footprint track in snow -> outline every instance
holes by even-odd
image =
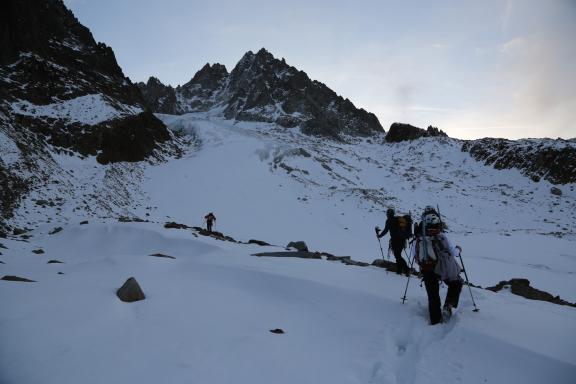
[[[375,342],[374,349],[379,348],[376,354],[377,359],[372,366],[370,383],[386,383],[409,384],[420,382],[423,374],[427,378],[426,368],[430,366],[428,362],[430,356],[434,359],[438,349],[443,351],[452,349],[445,340],[456,326],[458,322],[457,318],[453,318],[449,323],[433,326],[428,325],[428,314],[427,309],[421,302],[411,308],[412,316],[409,322],[394,321],[388,324],[377,336],[378,342]],[[462,363],[452,361],[447,367],[443,367],[437,372],[446,377],[450,377],[451,382],[461,382]]]

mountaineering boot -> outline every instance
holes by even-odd
[[[444,322],[448,322],[450,319],[452,315],[452,305],[448,303],[447,303],[443,306],[442,315]]]

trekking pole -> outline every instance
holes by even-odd
[[[378,236],[378,232],[379,228],[377,226],[375,229],[376,233],[376,235],[380,248],[383,261],[384,259],[384,255],[383,250],[381,244],[380,238]]]
[[[459,248],[459,257],[461,261],[463,271],[465,275],[467,285],[469,289],[470,294],[475,310],[474,308],[473,312],[478,312],[479,310],[476,305],[471,289],[469,281],[467,274],[466,268],[465,268],[461,254],[461,250]]]
[[[410,256],[406,250],[406,248],[403,249],[403,250],[406,257],[407,257],[408,263],[409,264],[411,264]]]
[[[402,304],[404,304],[407,298],[406,298],[408,286],[409,285],[410,277],[412,273],[411,272],[415,258],[416,257],[413,257],[411,262],[407,279],[407,283],[406,283],[404,295],[402,298]]]
[[[375,228],[376,234],[376,236],[380,247],[383,263],[385,260],[383,250],[381,244],[380,238],[378,236],[378,232],[379,228],[377,227]],[[386,273],[387,275],[388,273],[388,271],[385,267]]]

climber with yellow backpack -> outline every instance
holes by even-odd
[[[376,236],[380,239],[389,232],[390,233],[389,252],[391,249],[396,260],[396,273],[409,275],[410,271],[407,263],[402,256],[402,252],[406,247],[407,240],[412,236],[412,220],[410,215],[399,216],[395,216],[395,212],[393,208],[389,208],[387,211],[387,218],[384,229],[381,232],[379,227],[375,228],[376,232]]]

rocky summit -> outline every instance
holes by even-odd
[[[275,123],[283,127],[290,128],[300,126],[302,133],[339,139],[342,135],[361,136],[369,136],[385,132],[376,116],[362,109],[358,109],[347,99],[342,98],[324,84],[310,79],[306,73],[288,65],[284,59],[278,60],[268,51],[262,49],[256,53],[248,51],[229,74],[221,64],[206,65],[185,85],[174,88],[163,85],[152,77],[146,84],[138,83],[149,108],[154,112],[179,114],[212,110],[222,111],[223,116],[228,119]]]
[[[447,137],[446,133],[436,127],[430,126],[425,130],[421,128],[416,127],[409,124],[399,123],[393,123],[390,128],[386,136],[385,140],[388,142],[394,142],[409,141],[417,139],[423,137]]]

